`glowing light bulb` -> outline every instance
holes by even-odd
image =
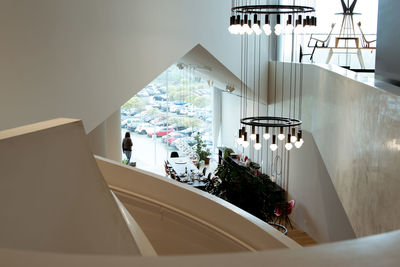
[[[282,30],[283,28],[281,24],[276,24],[274,30],[275,33],[278,37],[282,32]]]
[[[245,30],[244,26],[239,26],[240,28],[239,29],[239,33],[240,35],[244,35],[246,31]]]
[[[288,25],[287,26],[285,29],[285,32],[289,34],[292,33],[292,32],[294,29],[293,25],[290,24]]]
[[[271,137],[269,133],[265,133],[263,136],[263,137],[265,140],[269,140],[270,138]]]
[[[265,24],[264,26],[263,24],[263,29],[265,33],[267,36],[271,35],[272,32],[271,27],[269,24]]]
[[[258,134],[256,134],[256,143],[254,145],[255,150],[260,150],[262,146],[261,147],[260,139],[260,135]]]
[[[271,143],[270,148],[272,151],[276,151],[278,147],[276,143],[276,135],[273,135],[272,140],[272,145]]]
[[[252,28],[253,32],[257,35],[259,35],[263,32],[262,31],[259,24],[258,23],[254,23],[256,24],[253,24]]]
[[[252,31],[248,24],[245,24],[242,26],[243,30],[244,33],[243,34],[245,33],[250,34],[252,33]],[[251,33],[249,33],[250,31]]]
[[[239,129],[239,132],[237,140],[236,140],[239,145],[242,145],[244,138],[243,140],[242,129]]]
[[[237,138],[236,142],[237,140],[237,144],[242,145],[243,143],[243,139],[244,138],[241,137]]]
[[[291,134],[290,133],[288,134],[287,143],[285,144],[285,148],[289,151],[293,148],[293,144],[290,142],[291,138]]]
[[[230,33],[235,35],[239,34],[240,26],[241,25],[235,24],[230,27],[232,27]]]
[[[235,29],[234,25],[230,25],[228,28],[228,31],[232,34],[234,34],[234,27]]]
[[[271,143],[270,148],[272,151],[276,151],[278,147],[277,144],[272,144]]]
[[[297,141],[295,144],[296,148],[299,148],[303,145],[304,141],[301,137],[300,141]]]
[[[252,29],[254,32],[258,30],[259,29],[260,29],[259,25],[256,23],[255,22],[252,26]]]
[[[251,140],[254,141],[256,140],[256,134],[251,134],[250,137]]]
[[[289,151],[293,148],[292,142],[291,144],[290,142],[285,144],[285,148]]]
[[[297,140],[296,133],[296,129],[294,128],[292,128],[292,133],[290,138],[290,142],[293,143],[295,143]]]
[[[281,140],[281,141],[285,139],[285,135],[283,133],[283,129],[281,126],[280,130],[280,134],[278,135],[278,139]]]
[[[282,33],[283,27],[281,24],[281,17],[279,14],[277,17],[277,22],[274,28],[275,34],[278,36]]]
[[[300,34],[303,33],[303,26],[300,24],[295,27],[295,32],[296,34]]]
[[[243,141],[242,146],[245,148],[249,147],[249,142],[247,141]]]

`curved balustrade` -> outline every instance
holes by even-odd
[[[152,244],[157,253],[161,255],[182,254],[196,254],[253,251],[300,247],[297,243],[283,235],[272,227],[244,211],[218,198],[201,191],[171,180],[113,162],[104,158],[96,157],[100,170],[110,187],[141,227]]]

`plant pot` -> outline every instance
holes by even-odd
[[[210,158],[206,158],[204,161],[205,165],[209,165],[210,161]]]

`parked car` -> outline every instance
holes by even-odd
[[[170,127],[173,127],[175,131],[182,131],[188,128],[182,125],[173,125]]]
[[[165,95],[154,95],[153,98],[155,101],[166,101],[167,100],[167,96]]]
[[[148,97],[149,95],[147,91],[143,90],[142,90],[136,94],[138,95],[136,96],[141,97]]]
[[[121,122],[121,127],[126,128],[128,125],[129,124],[131,123],[133,119],[131,118],[127,119],[126,119],[122,121]]]
[[[148,123],[143,123],[139,125],[138,125],[135,130],[135,132],[139,133],[140,134],[147,134],[147,129],[152,128],[154,128],[154,126]]]
[[[162,137],[162,142],[165,143],[172,144],[170,143],[177,139],[180,138],[186,137],[185,136],[185,135],[181,133],[177,132],[171,132],[173,133],[169,133],[169,134]]]
[[[185,129],[179,130],[176,128],[174,129],[181,132],[179,133],[185,134],[187,136],[191,136],[195,131],[196,133],[196,129],[195,129],[191,127]]]
[[[188,110],[185,108],[181,108],[177,110],[177,114],[182,115],[187,115],[188,114]]]
[[[157,127],[154,133],[154,129],[148,129],[147,134],[150,137],[152,137],[154,134],[155,133],[157,137],[161,137],[167,135],[167,133],[171,133],[175,131],[172,127]]]

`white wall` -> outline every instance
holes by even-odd
[[[24,124],[56,117],[69,117],[82,118],[87,133],[92,130],[107,118],[125,102],[174,62],[199,43],[236,75],[240,77],[239,53],[240,37],[229,35],[228,28],[231,1],[159,0],[140,1],[136,0],[39,0],[35,1],[23,0],[2,0],[0,12],[0,33],[2,40],[0,47],[0,86],[1,90],[0,105],[0,129],[5,129]]]
[[[140,255],[139,250],[117,205],[114,200],[104,179],[97,166],[89,147],[81,120],[59,119],[0,132],[0,208],[1,212],[0,229],[0,248],[59,253],[123,255]]]
[[[119,109],[88,134],[89,144],[93,153],[93,154],[108,158],[121,163],[122,157],[122,145],[121,134],[121,118],[120,109]]]

